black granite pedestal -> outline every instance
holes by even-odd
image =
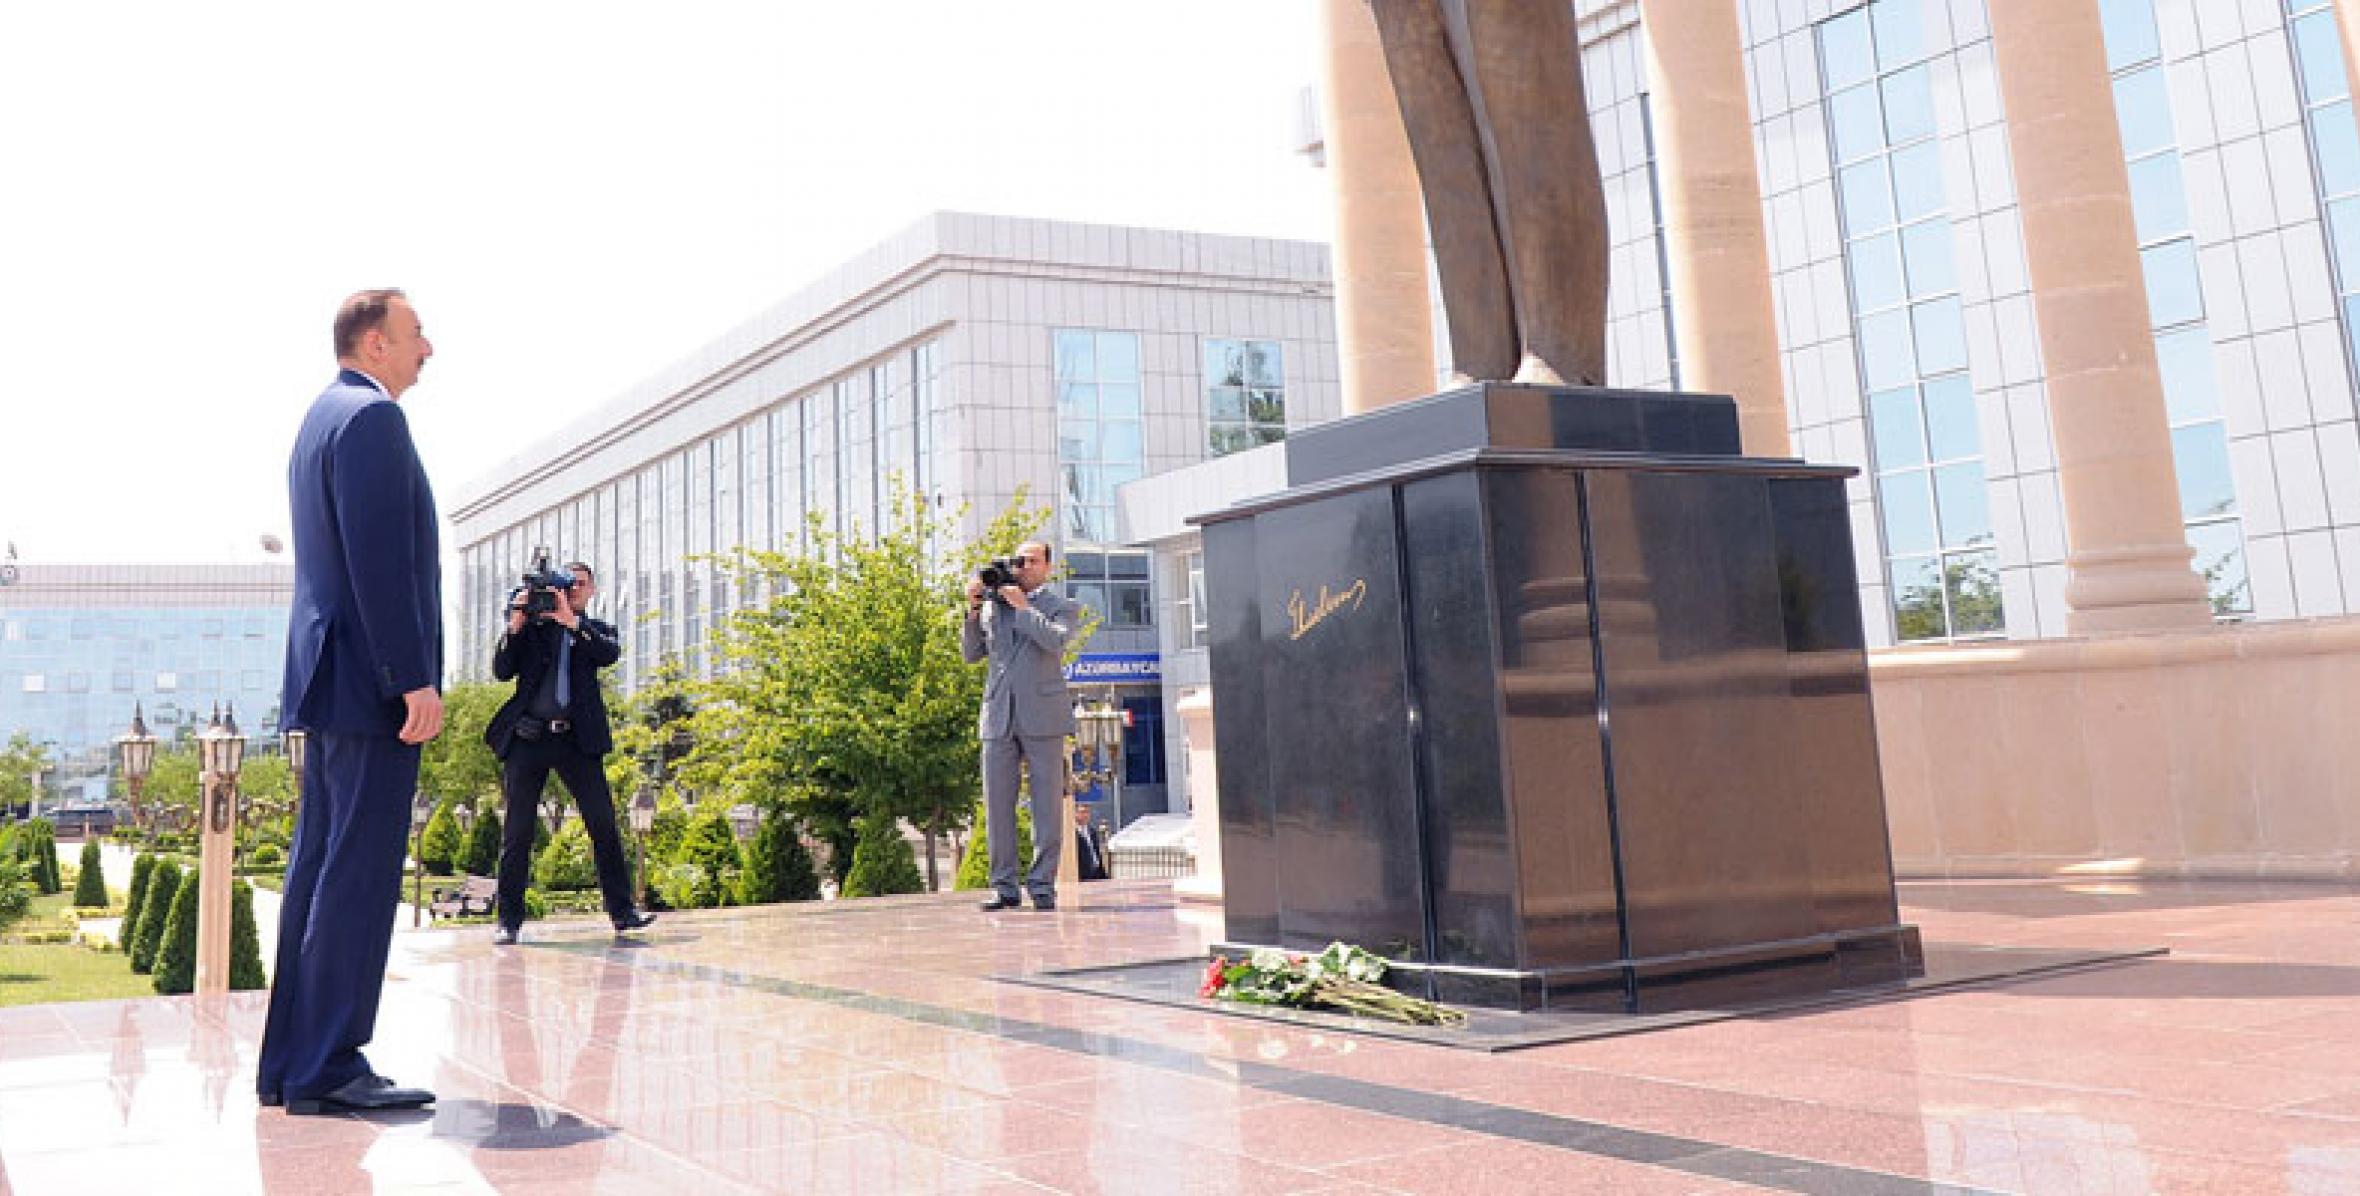
[[[1443,1000],[1488,1006],[1649,1012],[1907,978],[1923,967],[1916,930],[1897,921],[1844,484],[1848,469],[1737,455],[1735,407],[1728,398],[1493,385],[1456,391],[1297,433],[1289,443],[1290,490],[1201,518],[1209,597],[1228,950],[1353,942],[1394,958],[1403,987]]]

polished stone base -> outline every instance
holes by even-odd
[[[1734,455],[1734,405],[1719,396],[1654,396],[1488,385],[1341,421],[1290,442],[1290,490],[1203,517],[1227,932],[1232,941],[1313,952],[1340,939],[1397,960],[1431,997],[1509,1008],[1678,1008],[1728,989],[1814,991],[1916,967],[1916,936],[1896,915],[1843,469]]]

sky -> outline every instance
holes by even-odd
[[[632,3],[472,0],[127,3],[0,3],[0,532],[26,563],[263,560],[262,536],[286,534],[285,458],[303,410],[333,374],[328,326],[341,297],[372,285],[407,289],[436,352],[402,406],[445,506],[499,462],[935,209],[1325,240],[1332,224],[1326,177],[1292,150],[1301,91],[1316,76],[1316,0],[898,0]]]

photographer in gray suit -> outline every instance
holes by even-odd
[[[1055,909],[1055,881],[1066,838],[1061,804],[1066,776],[1066,738],[1075,728],[1070,696],[1062,672],[1063,652],[1075,631],[1081,609],[1077,603],[1044,587],[1051,571],[1051,549],[1044,543],[1028,540],[1007,562],[993,562],[968,581],[961,645],[967,663],[989,661],[979,723],[990,883],[995,894],[980,907],[987,912],[1021,907],[1017,854],[1016,801],[1020,760],[1031,772],[1030,794],[1035,850],[1022,884],[1038,910]]]

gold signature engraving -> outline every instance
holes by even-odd
[[[1323,583],[1315,601],[1307,605],[1302,590],[1293,590],[1286,605],[1293,626],[1289,636],[1290,640],[1298,640],[1330,616],[1347,607],[1356,612],[1365,601],[1368,585],[1366,579],[1356,579],[1352,585],[1340,591],[1332,591]]]

